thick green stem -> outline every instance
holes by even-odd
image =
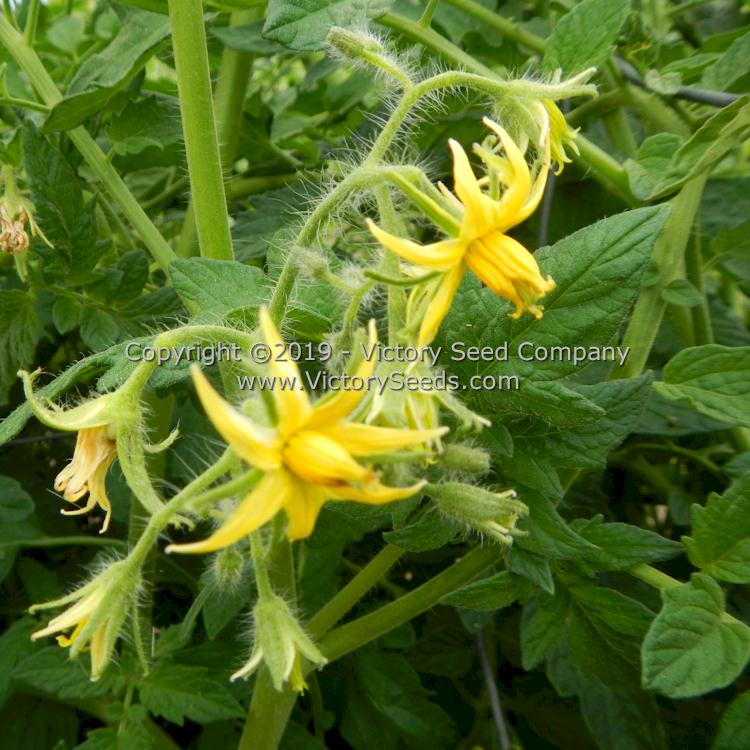
[[[446,0],[446,2],[480,21],[488,27],[497,31],[503,36],[536,53],[543,53],[545,46],[544,39],[524,29],[516,23],[499,15],[494,11],[472,0]]]
[[[207,258],[230,260],[234,258],[225,196],[220,154],[214,112],[202,4],[201,0],[168,0],[183,129],[197,231],[201,255]]]
[[[235,156],[240,132],[245,97],[252,65],[252,58],[250,54],[236,51],[226,47],[223,53],[214,95],[217,135],[219,145],[222,167],[225,173],[229,171]],[[197,227],[195,217],[194,200],[190,200],[177,245],[178,256],[186,257],[192,254],[195,245]],[[230,18],[230,26],[240,26],[252,20],[256,15],[255,11],[242,11],[233,13]],[[226,198],[231,201],[230,185],[225,185]]]
[[[396,333],[404,326],[406,318],[406,300],[405,291],[398,286],[392,285],[388,287],[388,302],[387,306],[388,314],[388,326],[389,342],[394,343]],[[388,185],[379,185],[374,191],[376,197],[382,228],[393,234],[399,234],[398,219],[393,204]],[[400,276],[400,266],[398,257],[390,251],[386,250],[383,266],[386,273],[396,277]]]
[[[625,378],[636,377],[644,370],[666,308],[662,293],[669,283],[682,275],[684,267],[684,256],[703,191],[706,178],[705,174],[690,180],[671,202],[671,213],[654,247],[652,257],[658,268],[658,277],[656,282],[650,286],[642,288],[623,339],[622,346],[631,348],[624,367],[612,369],[611,378]]]
[[[329,632],[320,644],[322,652],[330,660],[338,659],[407,622],[436,605],[442,597],[470,581],[489,566],[501,559],[495,546],[474,549],[463,558],[435,577],[391,603],[371,613]]]
[[[68,131],[68,135],[98,179],[102,182],[127,219],[138,232],[147,248],[157,262],[166,272],[171,261],[176,257],[168,244],[134,197],[116,171],[109,163],[99,147],[83,125]],[[22,70],[26,73],[39,96],[48,107],[54,107],[62,98],[61,94],[36,53],[25,44],[22,36],[4,16],[0,15],[0,42],[8,51]]]
[[[259,596],[268,598],[273,596],[273,590],[268,573],[266,562],[266,556],[260,529],[250,533],[251,549],[252,557]]]
[[[40,4],[39,0],[30,0],[28,5],[26,25],[24,31],[24,40],[27,45],[32,47],[35,39],[39,13],[40,8]]]
[[[320,610],[308,621],[308,628],[311,634],[315,639],[321,637],[343,617],[392,567],[404,554],[404,550],[394,545],[387,545],[363,568]]]
[[[679,587],[683,583],[647,564],[641,564],[627,570],[631,575],[643,581],[654,588],[663,589]]]
[[[707,297],[705,291],[703,272],[703,256],[701,251],[700,236],[696,233],[688,244],[685,257],[687,278],[699,292],[701,296],[701,302],[691,309],[692,320],[696,343],[701,345],[714,343],[714,339]]]

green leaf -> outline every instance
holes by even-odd
[[[551,594],[555,592],[555,587],[549,563],[546,559],[515,544],[511,549],[508,558],[508,569],[513,573],[530,581],[547,593]]]
[[[750,628],[743,623],[728,618],[725,612],[724,595],[719,585],[709,576],[695,572],[688,583],[662,590],[663,608],[652,624],[643,643],[643,681],[645,687],[672,698],[684,698],[700,695],[728,685],[738,677],[750,657]]]
[[[261,269],[234,261],[195,258],[175,261],[170,267],[173,285],[186,305],[192,304],[200,311],[197,320],[215,322],[218,316],[225,317],[229,312],[242,308],[248,308],[255,310],[261,306],[268,296],[264,275]]]
[[[667,195],[675,191],[688,180],[712,168],[732,150],[750,127],[750,102],[747,97],[743,97],[723,108],[703,123],[687,141],[676,149],[677,137],[660,134],[649,139],[641,146],[635,160],[628,160],[625,165],[633,192],[640,200],[653,200]]]
[[[541,592],[535,593],[524,606],[521,624],[521,639],[522,663],[524,670],[529,671],[535,668],[550,652],[563,635],[565,628],[567,615],[570,604],[570,595],[565,587],[559,586],[552,595]]]
[[[585,521],[580,519],[572,523],[571,527],[582,537],[598,548],[586,556],[581,562],[594,571],[613,570],[624,570],[640,563],[651,563],[670,559],[681,553],[681,545],[654,532],[624,523],[602,523],[602,516]]]
[[[70,332],[79,324],[82,311],[81,303],[77,300],[71,297],[61,297],[56,297],[52,310],[53,322],[59,333],[64,334]]]
[[[112,118],[107,128],[107,133],[117,154],[136,154],[150,147],[162,149],[178,144],[182,141],[182,133],[179,123],[179,108],[168,100],[150,96],[136,102],[130,101],[123,110]]]
[[[34,298],[28,293],[18,290],[1,290],[0,295],[0,390],[4,390],[16,380],[18,369],[28,369],[33,360],[35,350],[41,335],[40,325],[34,306]]]
[[[263,36],[294,50],[316,50],[323,49],[326,36],[331,26],[348,27],[365,26],[368,19],[383,15],[390,7],[392,0],[269,0]]]
[[[18,481],[10,477],[0,475],[0,515],[4,522],[17,522],[29,516],[34,510],[34,502]]]
[[[573,347],[594,348],[598,354],[603,346],[609,345],[633,303],[654,242],[661,230],[669,209],[663,206],[642,208],[609,217],[576,232],[548,248],[542,248],[535,255],[544,275],[550,274],[558,286],[544,299],[545,313],[539,321],[528,314],[517,320],[510,319],[511,305],[480,284],[472,275],[467,274],[436,342],[452,358],[443,365],[468,385],[472,376],[488,374],[517,375],[521,381],[520,391],[467,390],[465,394],[474,409],[489,416],[502,413],[516,413],[525,409],[524,392],[530,382],[553,381],[580,370],[588,361],[575,361]],[[462,346],[495,347],[507,343],[508,361],[456,361],[454,342],[461,342]],[[545,361],[520,359],[519,346],[527,358],[537,348],[548,355],[553,347],[559,347]]]
[[[553,31],[547,40],[544,53],[543,65],[546,70],[551,71],[561,67],[563,77],[579,72],[590,67],[601,67],[614,47],[618,34],[630,11],[630,0],[583,0],[577,4],[555,24]]]
[[[680,278],[672,281],[663,289],[661,295],[663,300],[670,304],[682,307],[694,307],[702,303],[704,297],[689,280]]]
[[[267,55],[276,54],[286,51],[284,47],[275,42],[262,38],[261,32],[263,26],[263,22],[253,22],[237,26],[213,27],[210,32],[227,47],[234,50],[259,55]]]
[[[80,326],[81,337],[86,345],[94,351],[100,351],[109,347],[116,341],[119,334],[119,328],[115,320],[107,313],[91,305],[83,309]]]
[[[120,7],[119,12],[122,28],[113,41],[103,50],[85,60],[81,65],[66,90],[65,98],[54,106],[44,123],[44,131],[68,130],[79,125],[88,117],[103,108],[109,100],[133,78],[155,52],[158,46],[169,34],[169,21],[163,15]]]
[[[78,700],[99,697],[105,695],[111,690],[113,680],[108,675],[96,682],[91,682],[88,668],[83,659],[71,660],[67,651],[57,646],[48,646],[25,658],[15,669],[13,677],[44,693],[54,695],[63,700]]]
[[[149,712],[179,725],[183,724],[185,718],[201,723],[244,717],[244,711],[225,685],[209,677],[206,669],[162,663],[157,665],[139,684],[139,694],[142,702]]]
[[[717,61],[705,69],[701,81],[701,85],[707,88],[728,91],[732,90],[733,85],[750,72],[750,33],[746,33],[733,41],[727,50],[721,55]]]
[[[746,691],[735,698],[726,709],[722,715],[717,736],[710,750],[746,750],[750,745],[750,691]]]
[[[493,611],[510,605],[517,601],[520,593],[515,578],[507,571],[503,571],[489,577],[473,582],[442,597],[440,603],[479,611]]]
[[[527,531],[529,535],[518,537],[514,543],[545,557],[556,559],[570,559],[591,553],[596,548],[574,531],[570,527],[559,514],[549,500],[530,490],[521,490],[518,498],[526,503],[530,511],[529,516],[519,521],[518,527]]]
[[[25,617],[12,623],[0,636],[0,707],[4,704],[11,693],[11,683],[15,666],[33,650],[33,644],[30,638],[32,632],[37,629],[38,623],[30,617]]]
[[[457,534],[457,527],[448,520],[442,516],[437,508],[433,507],[429,510],[414,523],[394,531],[384,532],[383,537],[388,543],[402,548],[411,552],[421,552],[439,548],[448,543]]]
[[[355,654],[356,672],[359,690],[388,723],[394,727],[403,741],[450,748],[455,737],[453,723],[449,715],[438,705],[428,700],[420,683],[418,675],[402,655],[374,649],[363,649]]]
[[[750,472],[743,475],[721,495],[711,494],[705,506],[694,504],[691,509],[692,525],[691,535],[682,538],[692,564],[716,578],[733,583],[750,583]]]
[[[96,222],[93,202],[84,204],[83,195],[77,175],[58,149],[51,144],[36,128],[32,123],[27,121],[23,134],[23,159],[31,190],[31,198],[35,206],[35,218],[54,248],[49,248],[38,239],[32,246],[33,253],[41,258],[44,276],[59,284],[62,278],[70,282],[86,281],[91,278],[90,273],[101,256],[104,248],[97,242]]]
[[[521,462],[541,455],[550,466],[571,469],[596,469],[603,466],[609,453],[616,447],[634,430],[646,403],[651,383],[651,375],[590,385],[576,385],[575,390],[589,403],[598,408],[599,414],[589,421],[562,427],[543,420],[524,420],[510,425],[515,454],[509,463],[505,458],[500,463],[500,467],[512,480],[527,483],[527,468]]]
[[[596,677],[585,676],[564,648],[556,647],[548,659],[548,676],[560,694],[566,696],[577,696],[587,725],[598,746],[610,750],[667,750],[667,745],[657,705],[652,695],[630,685],[618,685],[608,684]]]
[[[674,400],[685,401],[702,414],[725,423],[750,427],[750,347],[728,347],[716,345],[706,345],[684,349],[671,359],[663,370],[663,382],[654,382],[654,388],[662,395]]]

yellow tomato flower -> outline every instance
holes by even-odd
[[[73,603],[69,608],[51,620],[46,627],[33,633],[30,637],[35,640],[59,633],[56,640],[60,646],[70,649],[71,658],[77,657],[80,652],[91,649],[91,678],[94,682],[100,677],[110,660],[123,623],[135,600],[141,579],[125,559],[112,564],[95,578],[75,591],[55,601],[31,606],[30,613]],[[65,631],[72,631],[68,636]]]
[[[366,395],[367,388],[343,389],[312,404],[303,386],[300,373],[293,360],[281,361],[276,356],[271,359],[271,372],[277,383],[272,393],[277,422],[273,428],[258,424],[232,407],[215,391],[198,367],[193,366],[192,373],[197,392],[207,414],[220,434],[243,460],[264,473],[255,487],[214,534],[204,541],[167,547],[169,552],[206,553],[230,545],[263,525],[283,508],[288,520],[288,536],[292,541],[310,536],[323,505],[329,500],[349,500],[372,504],[382,504],[412,496],[425,484],[420,482],[408,487],[390,487],[382,484],[373,470],[357,461],[358,457],[381,455],[407,447],[419,445],[443,435],[448,429],[413,430],[376,427],[346,420]],[[261,309],[260,320],[265,341],[272,352],[282,351],[283,342],[266,310]],[[376,364],[374,358],[363,360],[350,382],[368,382]],[[373,320],[369,328],[371,347],[378,343]]]
[[[54,486],[55,491],[63,493],[64,500],[75,503],[88,494],[88,499],[85,505],[75,510],[62,510],[63,515],[80,515],[88,512],[98,505],[106,514],[100,533],[106,532],[111,518],[111,505],[106,492],[106,475],[117,454],[115,442],[109,425],[97,427],[83,429],[78,432],[73,458],[69,464],[57,475]]]
[[[525,157],[505,130],[485,117],[484,122],[497,136],[505,152],[505,159],[475,144],[475,151],[505,188],[498,201],[485,193],[474,174],[465,151],[455,139],[449,141],[454,163],[454,188],[457,198],[448,194],[463,214],[457,236],[424,246],[384,231],[368,220],[368,228],[381,244],[407,261],[443,273],[432,298],[425,310],[418,337],[418,346],[429,346],[446,314],[467,267],[471,269],[491,290],[516,305],[511,317],[518,318],[526,309],[538,318],[543,314],[537,301],[556,286],[550,276],[544,278],[534,257],[518,242],[506,234],[508,230],[528,218],[538,205],[542,197],[550,165],[550,139],[544,138],[544,162],[533,182]]]
[[[64,499],[72,503],[78,502],[88,494],[88,500],[84,506],[75,510],[61,510],[64,515],[77,515],[85,513],[98,506],[106,513],[100,533],[107,531],[111,516],[111,505],[106,490],[106,474],[117,455],[115,435],[115,422],[119,409],[117,392],[106,394],[66,410],[39,397],[33,390],[34,381],[41,370],[37,370],[30,374],[24,371],[19,372],[29,406],[42,423],[55,429],[78,432],[72,461],[58,473],[54,485],[55,491],[63,493]]]

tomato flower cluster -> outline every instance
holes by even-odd
[[[21,373],[28,402],[40,421],[54,428],[78,433],[72,461],[60,471],[53,485],[66,501],[80,506],[62,511],[71,515],[104,510],[103,534],[110,525],[111,505],[106,488],[106,474],[118,459],[127,483],[152,516],[143,539],[127,559],[118,561],[70,595],[42,607],[72,605],[33,637],[59,633],[58,642],[76,654],[90,645],[93,680],[100,676],[109,662],[129,607],[137,606],[141,562],[149,535],[152,543],[169,523],[210,510],[222,520],[206,538],[168,544],[166,553],[206,553],[242,547],[250,536],[259,594],[254,610],[256,638],[250,660],[233,677],[248,677],[261,662],[267,665],[278,690],[288,681],[296,691],[304,689],[305,666],[322,666],[327,660],[298,621],[292,607],[275,592],[264,575],[264,527],[275,518],[291,542],[311,536],[322,508],[330,500],[382,505],[427,493],[448,521],[507,546],[518,532],[515,522],[528,512],[512,491],[496,493],[450,480],[430,486],[419,473],[437,462],[448,428],[441,420],[441,411],[449,410],[466,426],[481,428],[488,420],[470,412],[454,394],[416,391],[370,394],[363,390],[342,390],[311,399],[294,360],[273,357],[267,365],[270,376],[289,385],[236,406],[222,396],[197,364],[190,367],[193,385],[204,411],[229,448],[217,464],[166,503],[154,492],[143,457],[146,451],[168,448],[178,433],[157,447],[145,445],[140,393],[157,363],[144,360],[121,387],[66,411],[34,391],[35,374]],[[552,99],[524,104],[538,130],[535,137],[516,140],[498,123],[485,117],[488,137],[472,149],[484,172],[477,176],[463,147],[453,139],[448,144],[453,160],[453,192],[443,185],[407,188],[404,192],[447,236],[432,244],[420,244],[366,219],[368,229],[381,247],[409,265],[399,268],[402,286],[411,286],[401,330],[389,332],[401,343],[418,349],[430,345],[449,311],[465,272],[471,271],[493,292],[513,304],[512,317],[543,315],[543,298],[556,287],[553,278],[544,275],[533,255],[508,232],[529,217],[540,203],[552,165],[562,168],[575,136]],[[252,343],[261,340],[273,351],[286,345],[270,312],[261,307]],[[380,367],[394,367],[375,358],[352,357],[347,371],[366,382]],[[368,350],[378,351],[376,321],[368,321]],[[431,365],[422,361],[409,366],[419,375],[430,376]],[[402,472],[385,471],[380,467],[407,466]],[[174,330],[163,345],[173,347]],[[231,507],[213,500],[235,499]],[[216,484],[229,471],[235,478]],[[490,469],[480,451],[478,464]]]

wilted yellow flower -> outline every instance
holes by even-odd
[[[167,547],[169,551],[205,553],[230,545],[263,525],[283,508],[288,518],[288,537],[292,540],[305,538],[311,534],[322,506],[329,500],[349,500],[372,504],[386,503],[411,496],[423,486],[423,482],[400,488],[383,485],[371,467],[359,463],[355,458],[383,454],[424,443],[445,433],[448,429],[412,430],[371,426],[346,420],[366,395],[367,388],[349,387],[311,404],[296,364],[287,357],[285,362],[274,356],[271,360],[271,374],[277,381],[272,393],[276,415],[275,427],[263,426],[237,411],[220,396],[197,367],[192,368],[193,379],[201,402],[217,430],[242,459],[264,473],[255,487],[214,534],[204,541]],[[273,353],[282,352],[283,342],[266,310],[261,309],[260,320],[265,341]],[[363,361],[351,378],[351,384],[367,382],[374,370],[375,360]],[[371,347],[378,343],[373,320],[369,329]]]
[[[62,409],[48,401],[46,406],[33,391],[33,383],[40,371],[30,374],[21,370],[19,374],[23,381],[25,394],[31,408],[39,419],[46,425],[59,430],[74,431],[78,433],[72,461],[57,475],[54,486],[55,490],[62,493],[65,500],[74,503],[88,495],[88,500],[84,506],[74,510],[62,510],[62,514],[71,515],[83,514],[98,506],[106,513],[100,533],[107,531],[111,516],[111,504],[106,492],[106,475],[117,454],[114,432],[114,422],[118,410],[116,393],[106,394],[67,410]]]
[[[91,678],[94,682],[100,677],[109,662],[124,621],[135,599],[140,581],[138,574],[134,572],[126,559],[112,564],[94,579],[69,595],[48,603],[31,606],[30,612],[62,606],[74,602],[72,606],[50,621],[46,627],[33,633],[31,639],[35,640],[58,633],[57,641],[60,646],[70,649],[70,657],[75,658],[80,652],[91,648]],[[64,632],[73,630],[68,636]]]
[[[451,303],[467,266],[493,291],[513,303],[516,309],[511,317],[518,318],[526,309],[538,318],[543,314],[537,301],[556,286],[550,276],[544,278],[534,257],[518,242],[504,233],[531,215],[541,201],[550,165],[550,138],[543,139],[544,160],[534,181],[523,154],[503,128],[485,117],[483,122],[496,134],[504,149],[505,159],[475,144],[474,150],[505,189],[498,200],[485,193],[474,174],[465,151],[455,139],[449,141],[454,163],[454,189],[457,197],[446,195],[462,213],[462,220],[455,237],[423,246],[384,231],[368,220],[368,227],[380,243],[407,261],[443,273],[432,298],[425,310],[418,337],[418,346],[426,346],[433,340],[442,321],[450,309]]]
[[[57,475],[54,486],[55,491],[62,492],[65,500],[74,503],[88,495],[88,500],[84,506],[75,510],[61,510],[64,515],[81,515],[91,510],[97,505],[105,511],[105,519],[99,533],[106,532],[111,518],[111,505],[106,492],[106,476],[109,468],[117,455],[116,446],[110,425],[97,427],[83,429],[78,432],[73,458],[69,464]]]

